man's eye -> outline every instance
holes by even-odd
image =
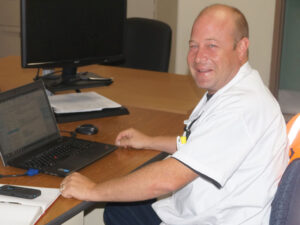
[[[211,48],[216,48],[218,46],[214,44],[209,44],[208,47]]]
[[[192,49],[198,48],[197,47],[197,45],[190,45],[189,48]]]

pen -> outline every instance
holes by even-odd
[[[0,201],[0,203],[14,204],[22,204],[18,202],[10,202],[4,201]]]

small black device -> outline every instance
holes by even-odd
[[[77,127],[75,131],[78,133],[88,135],[92,135],[97,133],[98,132],[98,128],[94,125],[90,124],[84,124],[80,125],[79,127]]]
[[[41,191],[37,189],[30,188],[24,187],[15,186],[11,185],[4,185],[0,187],[0,194],[3,195],[16,197],[28,199],[33,199],[41,195]]]

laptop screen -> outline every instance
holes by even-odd
[[[34,84],[25,86],[6,93],[1,93],[0,100],[0,145],[2,157],[8,158],[25,153],[36,147],[43,145],[50,140],[56,139],[59,135],[55,120],[46,95],[42,82],[37,82],[40,84]]]

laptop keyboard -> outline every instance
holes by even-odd
[[[77,154],[89,148],[91,144],[91,143],[80,140],[75,139],[71,139],[70,141],[62,143],[61,144],[51,148],[44,152],[25,162],[24,163],[25,167],[30,168],[41,169],[49,167],[55,166],[56,162],[72,156],[73,155]]]

